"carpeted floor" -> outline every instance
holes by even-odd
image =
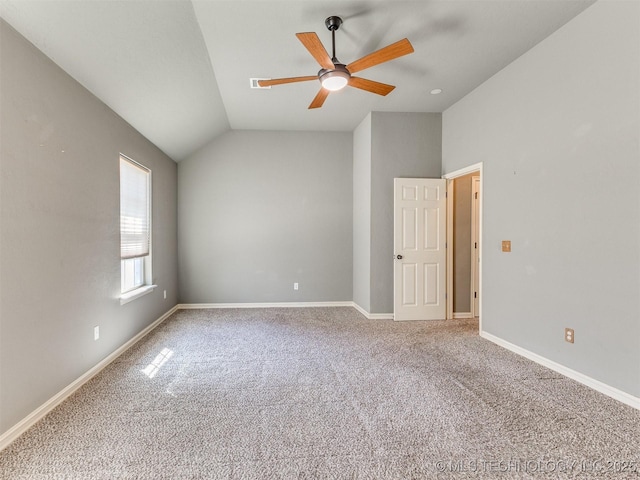
[[[351,308],[180,310],[113,363],[0,454],[0,479],[137,479],[398,478],[640,478],[640,412],[622,404],[478,337],[477,321],[400,322],[368,320]]]

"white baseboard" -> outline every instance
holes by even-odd
[[[128,349],[140,340],[165,320],[178,309],[177,305],[167,312],[92,368],[47,401],[26,417],[0,436],[0,452],[45,416],[88,381],[92,378]]]
[[[473,318],[473,316],[471,312],[453,312],[453,319],[464,319]]]
[[[287,302],[265,303],[207,303],[185,304],[179,304],[178,309],[223,309],[246,308],[297,308],[320,307],[349,307],[353,306],[353,302],[349,301],[341,301],[337,302]]]
[[[640,410],[640,398],[627,393],[560,364],[541,356],[486,332],[480,332],[480,336],[498,345],[563,375],[587,386],[601,393],[632,407]]]
[[[393,313],[375,314],[369,313],[353,301],[341,301],[337,302],[289,302],[267,303],[209,303],[179,304],[178,309],[222,309],[245,308],[297,308],[320,307],[353,307],[368,319],[385,320],[393,320]]]
[[[354,302],[351,302],[351,306],[353,307],[368,319],[377,320],[393,320],[395,316],[391,313],[373,314],[368,312],[363,308]]]

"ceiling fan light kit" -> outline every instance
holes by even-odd
[[[325,25],[332,34],[332,57],[330,58],[316,33],[310,32],[295,34],[298,38],[320,65],[321,69],[316,76],[294,77],[265,80],[259,80],[258,85],[262,87],[313,80],[318,79],[322,85],[320,90],[308,108],[318,108],[322,106],[330,92],[341,90],[348,85],[363,90],[385,96],[393,90],[395,86],[389,85],[358,77],[353,77],[352,74],[413,52],[414,50],[408,39],[404,39],[387,46],[347,65],[341,63],[337,60],[335,52],[335,33],[343,22],[339,16],[330,16],[325,21]]]
[[[349,82],[351,76],[345,65],[337,63],[335,63],[335,70],[328,70],[322,69],[319,73],[319,77],[322,87],[330,91],[338,91],[345,87]]]

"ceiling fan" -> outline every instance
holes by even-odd
[[[319,80],[322,86],[320,90],[308,108],[312,109],[321,107],[331,91],[339,91],[347,85],[380,95],[385,96],[393,90],[395,86],[373,81],[359,77],[352,76],[352,74],[413,52],[413,47],[407,38],[389,45],[346,65],[337,60],[335,50],[335,33],[343,22],[339,16],[330,16],[325,21],[325,25],[332,34],[332,57],[329,56],[319,38],[315,32],[298,33],[296,35],[309,52],[322,67],[317,75],[263,80],[258,80],[258,85],[262,87],[291,83],[315,80]]]

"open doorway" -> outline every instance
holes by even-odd
[[[478,317],[482,322],[481,309],[481,296],[482,220],[482,164],[476,164],[464,169],[444,175],[448,182],[447,189],[448,193],[447,218],[447,243],[449,247],[447,251],[447,318],[469,318]]]
[[[452,243],[453,253],[453,318],[470,318],[479,316],[478,303],[479,286],[477,284],[478,270],[477,265],[479,241],[477,233],[477,205],[479,192],[477,188],[479,175],[475,172],[453,179],[453,239]]]

